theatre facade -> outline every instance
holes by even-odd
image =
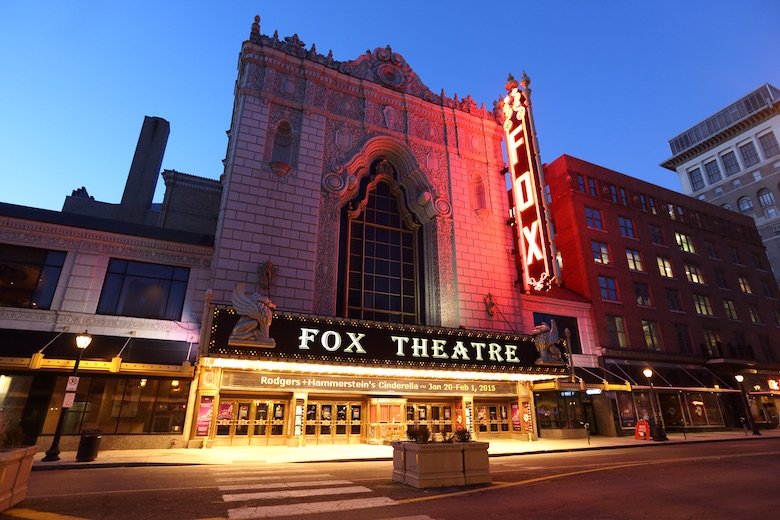
[[[568,374],[564,331],[536,330],[535,313],[550,303],[521,305],[520,297],[530,285],[550,286],[555,276],[543,209],[537,203],[539,165],[531,144],[529,90],[514,89],[513,97],[489,111],[470,98],[430,92],[404,59],[388,46],[341,63],[297,38],[262,35],[258,17],[240,55],[211,280],[193,396],[189,446],[354,443],[384,443],[405,437],[407,425],[425,425],[439,440],[464,427],[480,439],[529,439],[534,437],[532,382]],[[525,199],[523,207],[539,221],[531,227],[510,222],[502,144],[508,131]],[[580,303],[568,314],[586,335],[590,329],[587,306]]]

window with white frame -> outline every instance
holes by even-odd
[[[729,176],[733,175],[739,172],[740,170],[739,164],[733,151],[729,151],[721,156],[725,169],[726,175]]]
[[[752,200],[748,197],[741,197],[738,202],[739,211],[744,214],[753,213],[753,205]]]
[[[688,171],[688,175],[690,180],[693,191],[698,191],[704,188],[705,186],[701,171],[698,167]]]

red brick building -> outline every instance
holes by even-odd
[[[780,359],[780,308],[779,293],[760,237],[751,218],[565,155],[544,168],[563,286],[591,301],[596,342],[602,353],[606,379],[616,377],[630,381],[635,388],[633,404],[618,395],[618,411],[622,413],[621,398],[640,412],[643,405],[636,387],[649,386],[641,370],[648,366],[655,369],[654,379],[666,427],[678,425],[701,426],[729,425],[729,403],[734,414],[742,412],[739,401],[725,397],[739,392],[733,375],[747,367],[777,370]],[[772,403],[755,400],[752,408],[757,422],[770,420],[778,414]],[[631,427],[629,419],[622,426]]]

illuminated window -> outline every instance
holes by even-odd
[[[755,324],[761,324],[764,322],[762,322],[760,314],[757,307],[754,305],[748,305],[748,309],[750,318],[752,323]]]
[[[680,233],[675,232],[675,240],[681,251],[691,253],[695,253],[694,243],[691,237],[687,235]]]
[[[666,288],[665,290],[667,302],[670,310],[675,311],[682,311],[682,307],[681,303],[679,290],[672,288]]]
[[[645,306],[651,306],[652,302],[648,285],[646,284],[635,282],[634,285],[636,300],[638,305]]]
[[[687,280],[692,283],[699,284],[706,284],[702,273],[699,267],[695,265],[691,264],[685,264],[685,271]]]
[[[646,320],[642,320],[642,324],[646,345],[649,350],[661,351],[661,344],[659,331],[657,322]]]
[[[613,278],[602,276],[598,277],[601,295],[602,299],[607,300],[614,301],[618,301],[615,278]]]
[[[722,341],[720,331],[713,329],[704,328],[703,330],[705,353],[708,358],[713,358],[722,357]]]
[[[619,225],[621,232],[622,236],[631,238],[635,238],[633,223],[631,219],[623,217],[618,217]]]
[[[659,272],[662,277],[670,278],[674,278],[672,267],[669,259],[662,257],[657,257],[657,261]]]
[[[601,214],[599,210],[586,207],[585,209],[586,219],[587,226],[591,228],[598,229],[603,229]]]
[[[65,252],[6,244],[0,244],[0,306],[40,309],[49,309],[51,305],[66,256]]]
[[[705,164],[705,170],[707,174],[710,184],[713,184],[717,182],[722,178],[717,162],[714,160]]]
[[[623,318],[619,316],[613,316],[607,315],[606,317],[608,334],[609,336],[610,346],[624,348],[628,347],[626,334],[624,326]]]
[[[610,264],[609,249],[607,244],[594,241],[592,241],[592,248],[594,257],[594,261],[601,264],[606,265]]]
[[[739,147],[740,152],[743,158],[745,165],[749,167],[759,163],[760,161],[755,147],[752,141],[744,145]]]
[[[422,300],[420,264],[420,226],[413,214],[407,211],[402,199],[394,194],[390,184],[395,178],[395,171],[387,161],[379,161],[371,165],[372,173],[378,172],[382,179],[377,182],[370,182],[371,176],[366,176],[361,183],[360,189],[352,204],[347,204],[342,213],[342,224],[347,238],[340,263],[343,267],[338,286],[342,288],[337,295],[337,303],[342,315],[349,318],[411,324],[419,324],[422,320]]]
[[[714,316],[709,297],[703,295],[693,294],[694,305],[695,309],[698,315],[705,316]]]
[[[740,171],[739,165],[733,150],[722,155],[721,158],[724,164],[725,170],[727,176],[732,176]]]
[[[732,300],[723,300],[724,309],[726,314],[727,318],[731,320],[738,320],[738,317],[734,303]]]
[[[705,186],[702,174],[700,168],[695,168],[687,172],[690,180],[693,191],[698,191],[704,188]]]
[[[774,135],[772,131],[768,133],[758,137],[759,142],[763,150],[764,154],[766,158],[770,158],[780,153],[780,148]]]
[[[626,251],[626,255],[629,269],[637,271],[644,271],[641,255],[639,251],[627,249]]]
[[[747,279],[739,275],[738,279],[738,283],[741,291],[746,294],[752,294],[752,291],[749,283]]]
[[[675,331],[679,347],[681,353],[688,354],[693,353],[693,344],[691,338],[690,332],[688,326],[683,324],[675,324]]]
[[[113,258],[109,262],[107,272],[97,308],[97,314],[128,316],[142,318],[173,320],[181,320],[189,273],[189,268],[147,263]]]
[[[663,230],[659,227],[655,225],[650,224],[649,229],[651,240],[654,244],[665,245]]]

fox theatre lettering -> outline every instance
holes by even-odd
[[[275,313],[269,331],[269,336],[275,340],[275,347],[252,349],[228,345],[228,336],[238,317],[231,308],[216,308],[208,354],[242,355],[299,361],[322,361],[358,363],[362,365],[375,365],[461,369],[459,370],[541,371],[535,361],[539,356],[532,336],[471,331],[431,327],[406,326],[332,318],[324,318],[288,313]],[[545,367],[544,372],[555,372],[557,368]]]
[[[530,109],[530,90],[528,77],[524,75],[522,79],[524,90],[518,90],[518,84],[511,76],[507,86],[509,93],[503,100],[504,129],[506,134],[507,152],[514,199],[514,213],[516,232],[517,250],[521,252],[522,263],[520,267],[525,289],[548,290],[555,278],[551,257],[553,248],[547,227],[542,190],[542,176],[538,162],[538,147],[533,133]]]

